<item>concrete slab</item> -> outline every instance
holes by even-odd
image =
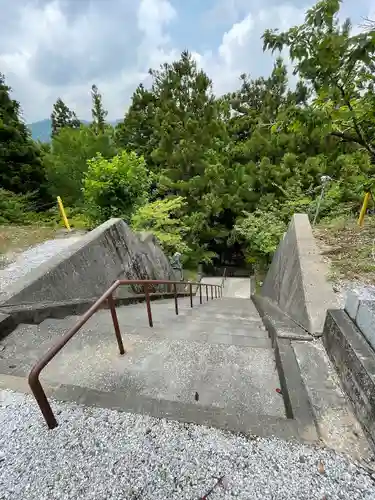
[[[13,329],[15,325],[14,321],[11,315],[7,314],[4,314],[0,313],[0,339],[3,338],[10,333]]]
[[[125,339],[126,356],[118,355],[116,341],[110,342],[107,336],[102,337],[98,334],[73,338],[44,371],[42,379],[51,382],[61,382],[106,391],[120,389],[144,396],[174,401],[193,402],[195,393],[199,394],[198,404],[223,408],[227,405],[261,413],[277,416],[284,416],[283,400],[275,390],[279,385],[272,349],[267,349],[162,339],[146,339],[137,335],[127,335]],[[37,336],[37,328],[29,331],[27,353],[21,353],[19,347],[9,345],[4,351],[10,361],[26,374],[33,363],[48,346],[48,340],[34,349],[30,337]]]
[[[223,297],[250,299],[251,295],[251,283],[250,278],[226,278],[224,282],[223,296]],[[202,283],[214,284],[221,285],[223,281],[221,277],[202,277]]]
[[[233,313],[226,315],[228,304],[221,303],[222,317],[216,318],[216,307],[211,303],[190,309],[190,300],[181,299],[181,309],[187,313],[174,317],[174,301],[165,301],[152,305],[155,324],[154,329],[149,328],[144,304],[117,308],[118,315],[127,354],[119,357],[109,310],[99,311],[65,347],[46,369],[42,378],[51,382],[62,382],[102,391],[122,390],[145,397],[190,403],[198,391],[199,401],[195,404],[222,408],[231,407],[285,418],[283,399],[276,391],[280,384],[276,370],[274,356],[267,332],[259,327],[259,320],[253,325],[234,319]],[[76,316],[62,320],[47,320],[39,325],[21,325],[2,342],[3,349],[0,353],[3,362],[8,365],[2,368],[11,376],[27,374],[31,367],[51,346],[55,341],[77,322]],[[212,321],[200,321],[200,315],[210,309]]]
[[[307,214],[294,214],[288,229],[280,243],[275,254],[262,287],[261,294],[274,302],[284,312],[298,324],[313,335],[321,335],[327,309],[336,307],[336,300],[333,290],[326,278],[328,269],[321,257],[313,235]]]
[[[261,317],[266,318],[268,323],[271,323],[277,337],[296,340],[312,340],[313,338],[310,334],[282,311],[276,304],[265,297],[258,295],[253,295],[252,300],[259,310]]]
[[[358,311],[359,306],[362,301],[375,301],[375,287],[371,286],[365,286],[361,287],[356,287],[348,291],[347,293],[345,305],[345,310],[354,322],[355,322]]]
[[[372,457],[369,445],[351,406],[347,400],[340,386],[339,379],[335,370],[328,357],[321,340],[316,340],[312,342],[305,342],[297,341],[292,343],[304,383],[307,389],[321,437],[325,445],[349,456],[355,460]]]
[[[356,317],[356,323],[359,328],[373,349],[375,349],[375,299],[370,301],[360,301]]]
[[[250,299],[251,295],[251,282],[250,278],[226,278],[224,285],[224,290],[223,297],[229,297],[239,299],[239,298],[244,299]]]
[[[77,241],[34,268],[2,290],[0,294],[1,303],[0,307],[6,307],[25,304],[62,302],[72,299],[80,299],[97,298],[109,288],[115,280],[120,278],[129,279],[172,279],[174,275],[169,261],[154,239],[142,241],[130,229],[122,219],[111,219],[84,236]]]

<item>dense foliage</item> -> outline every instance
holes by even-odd
[[[211,80],[186,50],[178,60],[149,71],[152,81],[149,89],[139,84],[123,120],[114,129],[106,121],[107,113],[97,86],[92,86],[92,124],[81,124],[74,113],[59,99],[53,109],[53,139],[49,146],[32,143],[20,118],[18,104],[10,98],[4,79],[0,79],[0,187],[16,194],[37,191],[47,178],[48,193],[44,197],[61,195],[67,204],[84,212],[94,224],[113,216],[124,217],[136,230],[153,231],[167,252],[181,251],[193,262],[209,260],[215,255],[228,260],[234,249],[241,249],[248,262],[267,263],[293,212],[306,212],[314,219],[322,187],[321,176],[329,176],[319,213],[319,218],[358,211],[364,192],[372,189],[375,165],[375,124],[374,69],[375,31],[373,23],[354,34],[349,20],[339,24],[340,0],[321,0],[307,12],[304,23],[285,32],[269,29],[263,35],[264,49],[278,52],[271,75],[255,79],[242,74],[238,90],[218,98],[213,92]],[[287,50],[293,65],[295,77],[290,80],[284,63],[278,53]]]
[[[96,223],[102,223],[112,216],[116,216],[124,218],[126,222],[130,221],[132,213],[147,202],[150,183],[150,180],[144,159],[138,156],[133,152],[122,151],[121,153],[109,160],[105,159],[99,152],[95,158],[88,160],[88,170],[84,176],[83,185],[83,192],[86,208]]]

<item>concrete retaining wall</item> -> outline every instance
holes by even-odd
[[[266,297],[278,305],[280,309],[298,324],[313,335],[321,335],[323,329],[327,308],[336,308],[336,301],[334,293],[326,278],[328,269],[322,260],[314,238],[307,214],[294,214],[286,232],[277,249],[261,290],[261,295]]]
[[[323,342],[328,354],[340,377],[342,385],[353,405],[357,417],[367,435],[373,448],[375,448],[375,353],[347,313],[342,310],[330,310],[327,314],[323,335]]]
[[[167,258],[152,236],[146,235],[139,237],[120,219],[111,219],[86,235],[58,255],[50,259],[21,278],[11,285],[1,296],[0,308],[8,308],[12,306],[32,304],[48,304],[52,302],[63,302],[74,300],[94,299],[98,297],[117,279],[174,279],[173,271]]]

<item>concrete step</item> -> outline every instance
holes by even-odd
[[[175,316],[175,305],[173,299],[151,303],[155,327],[149,328],[145,303],[116,308],[126,353],[120,357],[109,310],[99,310],[51,362],[42,373],[42,381],[56,387],[61,383],[75,387],[79,394],[88,390],[111,394],[115,391],[122,391],[138,401],[160,401],[161,409],[170,405],[194,405],[214,414],[218,410],[231,413],[256,414],[286,420],[285,409],[283,398],[276,390],[280,385],[274,354],[268,334],[263,328],[249,301],[236,308],[232,300],[219,299],[199,305],[199,297],[194,298],[194,307],[190,308],[190,298],[179,300],[179,315]],[[2,341],[0,355],[0,372],[9,377],[26,377],[33,365],[80,318],[73,316],[62,319],[49,319],[38,325],[21,325]]]
[[[54,359],[43,372],[42,379],[51,383],[71,384],[103,391],[111,391],[119,389],[138,395],[157,399],[187,403],[193,402],[195,393],[199,394],[198,405],[210,406],[220,408],[231,407],[285,418],[283,399],[274,391],[279,385],[272,349],[231,344],[202,342],[163,338],[158,336],[158,332],[151,332],[150,338],[128,333],[124,335],[125,355],[119,356],[114,334],[96,330],[90,332],[77,334]],[[23,349],[6,346],[4,352],[7,361],[12,368],[6,374],[14,376],[26,376],[32,365],[48,348],[58,332],[37,327],[28,326],[18,330],[18,339],[24,339]]]

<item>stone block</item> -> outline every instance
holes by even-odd
[[[345,306],[345,310],[349,316],[360,330],[373,349],[375,349],[375,287],[371,286],[364,287],[358,287],[349,291],[347,295]]]
[[[357,287],[350,290],[347,293],[346,301],[345,306],[345,310],[350,317],[355,321],[360,303],[362,301],[368,301],[375,300],[375,287],[365,286],[367,287]]]
[[[371,439],[373,447],[375,443],[375,353],[358,328],[345,311],[341,310],[329,310],[327,315],[323,333],[323,342],[327,352],[339,375],[344,389],[352,403],[357,417],[367,435]]]
[[[360,301],[356,317],[356,324],[372,347],[375,350],[375,301]]]

